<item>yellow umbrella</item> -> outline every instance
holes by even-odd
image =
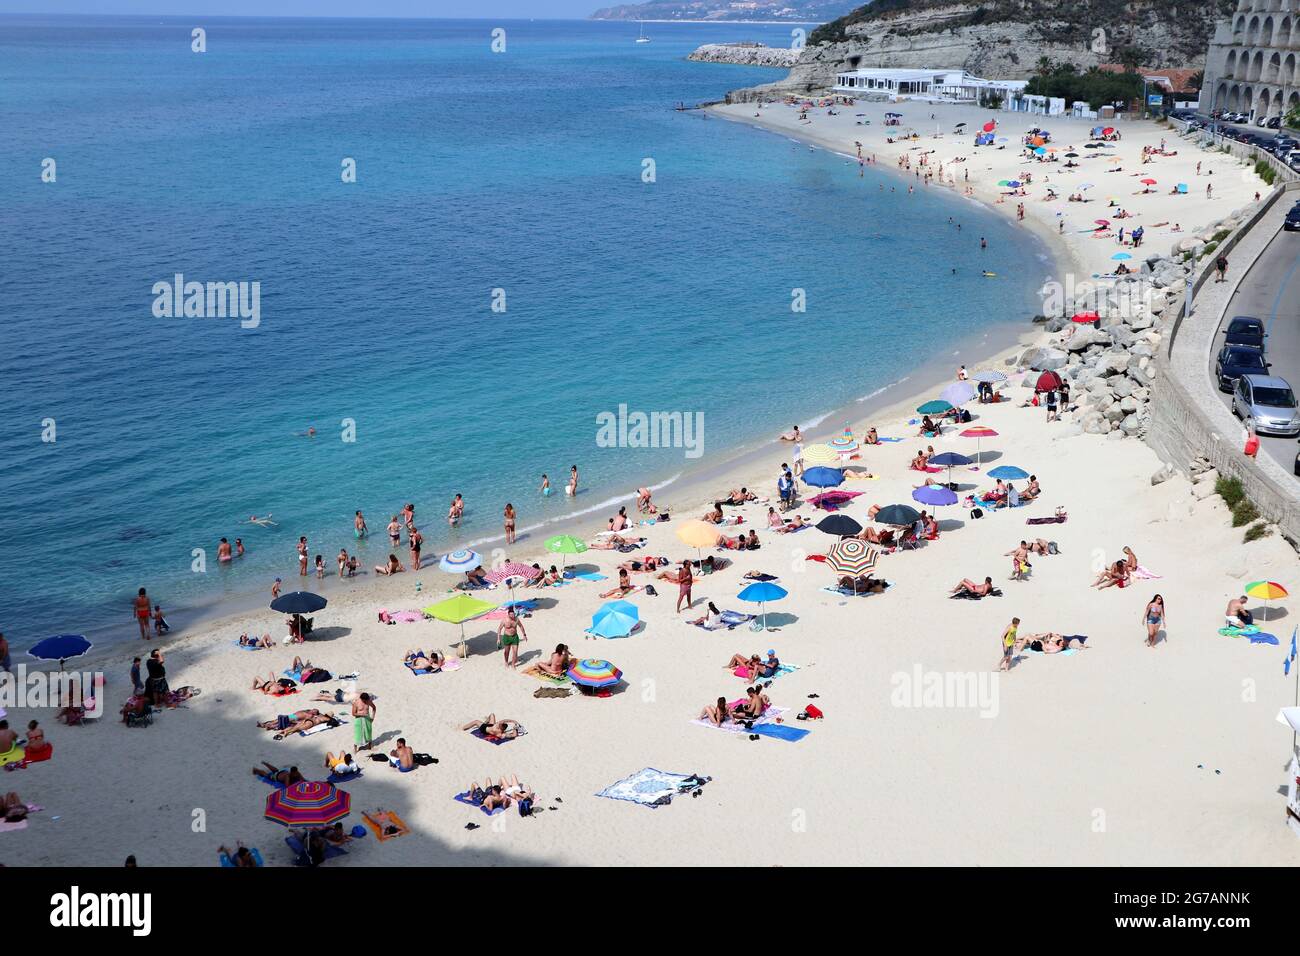
[[[1278,583],[1267,581],[1256,581],[1247,585],[1245,591],[1246,595],[1266,600],[1266,617],[1269,610],[1267,601],[1288,597],[1288,592],[1285,587]]]
[[[840,454],[828,444],[818,443],[805,447],[802,454],[802,460],[805,468],[820,466],[841,467]]]
[[[481,616],[497,608],[496,604],[478,599],[463,593],[461,593],[423,609],[423,613],[443,621],[461,625],[461,647],[463,652],[465,638],[464,629],[464,622]]]
[[[697,519],[693,519],[678,526],[675,530],[677,537],[684,543],[697,549],[715,545],[719,534],[717,527],[707,522]]]

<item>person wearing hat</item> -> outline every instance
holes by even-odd
[[[780,662],[774,649],[768,649],[767,654],[767,658],[760,668],[758,676],[766,678],[772,678],[776,676],[779,670]]]

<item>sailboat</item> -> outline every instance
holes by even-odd
[[[639,35],[635,42],[639,44],[651,42],[651,38],[644,35],[643,26],[643,22],[639,20]]]

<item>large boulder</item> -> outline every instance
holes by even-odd
[[[1056,370],[1065,367],[1069,358],[1067,353],[1059,349],[1043,347],[1029,349],[1021,356],[1019,364],[1040,371]]]
[[[1109,336],[1100,330],[1088,325],[1080,325],[1075,332],[1065,344],[1065,348],[1071,352],[1083,351],[1093,346],[1109,344]]]

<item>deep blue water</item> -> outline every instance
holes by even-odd
[[[789,26],[652,24],[652,44],[634,45],[635,23],[9,17],[0,19],[0,320],[0,462],[0,628],[19,646],[48,634],[111,623],[129,635],[128,601],[139,585],[173,609],[295,578],[294,541],[303,533],[331,570],[339,547],[354,548],[350,515],[361,507],[377,532],[404,501],[415,502],[430,554],[497,534],[507,499],[520,511],[520,528],[582,510],[689,467],[682,450],[597,448],[595,415],[618,408],[704,413],[706,460],[899,380],[944,343],[997,319],[1023,319],[1045,272],[1041,246],[1009,224],[953,198],[879,191],[880,174],[740,125],[670,109],[780,76],[773,71],[684,61],[698,43],[738,39],[788,43]],[[244,330],[234,318],[155,318],[152,287],[180,272],[193,281],[260,281],[261,325]],[[560,488],[572,463],[581,465],[584,490],[575,503],[536,494],[542,471]],[[250,554],[224,569],[215,560],[218,538],[242,536]],[[470,500],[465,525],[450,534],[441,517],[456,491]],[[360,549],[367,567],[388,553],[382,534]],[[190,28],[207,27],[208,53],[190,52]],[[265,530],[239,521],[270,511],[281,525]],[[506,27],[506,53],[490,51],[492,27]],[[806,289],[807,313],[791,313],[791,289]],[[207,573],[191,572],[193,548],[207,549]],[[340,181],[344,157],[357,160],[357,183]],[[1012,278],[994,284],[978,277],[985,264]],[[44,158],[57,161],[57,182],[40,181]],[[356,421],[356,442],[340,440],[343,419]],[[655,160],[657,182],[642,182],[644,158]],[[505,290],[506,312],[491,311],[493,289]],[[42,442],[43,420],[54,419],[57,441]],[[947,222],[955,213],[967,226],[959,238]]]

